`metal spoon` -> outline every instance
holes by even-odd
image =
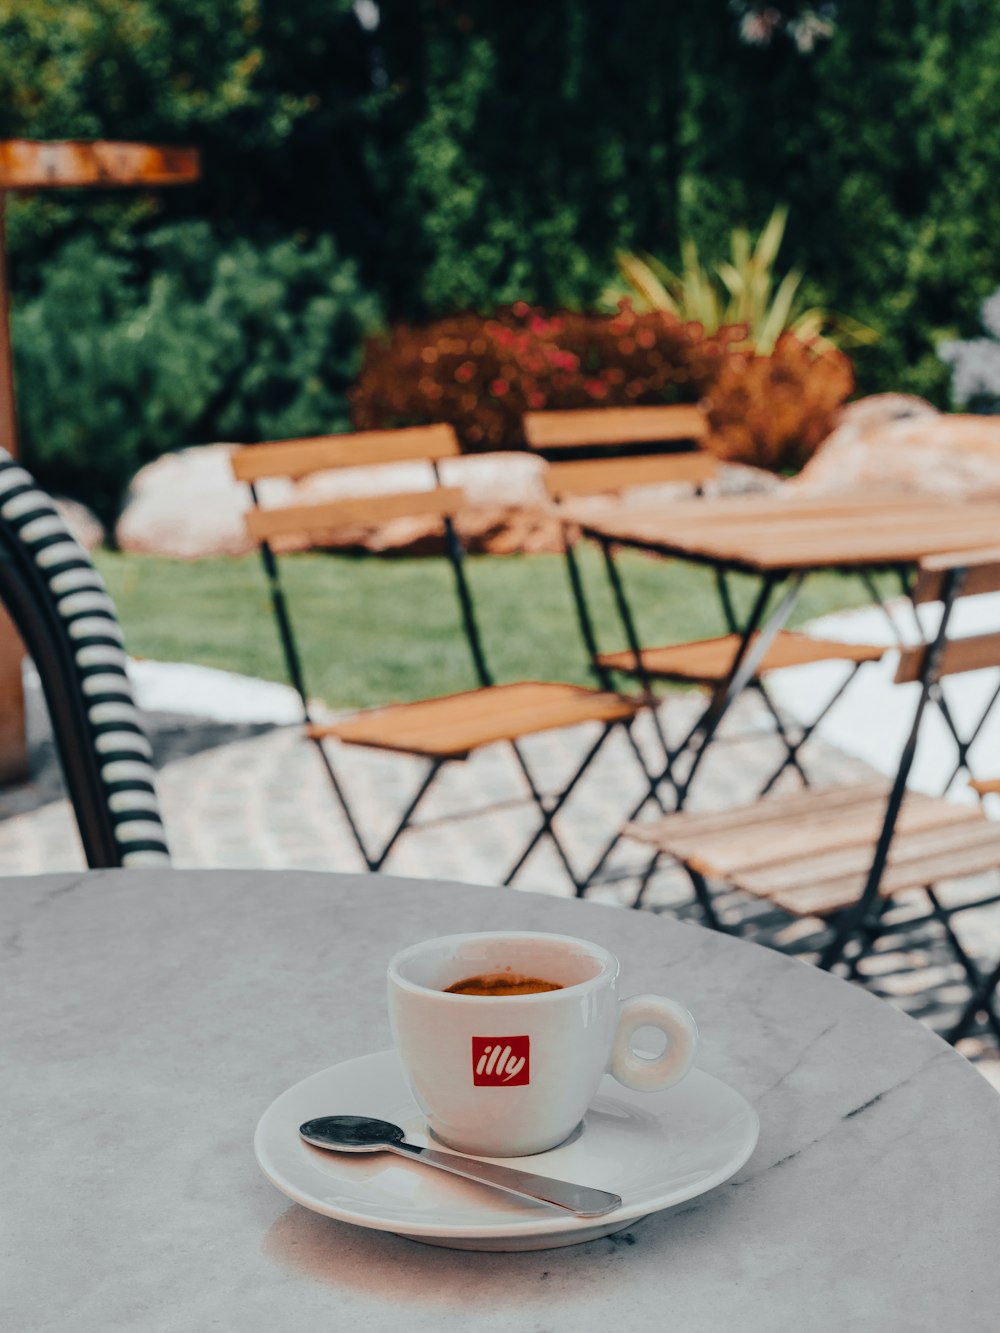
[[[370,1152],[389,1151],[530,1200],[550,1205],[582,1217],[601,1216],[621,1206],[622,1200],[615,1194],[477,1160],[414,1145],[405,1141],[403,1129],[392,1123],[372,1118],[341,1115],[311,1119],[300,1126],[299,1134],[305,1142],[322,1149],[349,1152]]]

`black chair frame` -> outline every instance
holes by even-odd
[[[164,864],[170,860],[158,808],[149,746],[136,711],[126,671],[118,660],[123,640],[106,590],[85,549],[72,537],[52,503],[27,472],[0,449],[0,598],[19,632],[40,676],[64,777],[88,864],[93,868]],[[88,654],[109,659],[93,666],[84,664]]]
[[[549,840],[579,898],[596,882],[612,848],[605,849],[596,863],[582,873],[575,867],[553,823],[612,733],[621,726],[639,766],[645,786],[653,780],[632,729],[632,718],[603,723],[599,732],[565,785],[552,794],[542,792],[516,739],[507,741],[542,820],[503,877],[502,884],[511,884],[542,839]],[[369,871],[380,871],[405,832],[420,828],[414,817],[442,768],[455,758],[429,759],[424,775],[392,831],[379,849],[370,847],[326,745],[321,737],[314,740],[338,803],[344,815],[354,841]],[[485,689],[497,684],[486,657],[471,588],[465,567],[465,552],[451,516],[442,518],[445,554],[452,569],[463,634],[470,654],[475,682]],[[280,562],[269,540],[259,541],[260,553],[290,682],[300,697],[305,723],[314,723],[301,654],[280,572]],[[441,481],[437,461],[428,459],[436,485]],[[254,505],[260,507],[260,496],[252,481],[249,488]],[[488,813],[495,805],[468,813]]]

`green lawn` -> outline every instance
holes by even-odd
[[[283,561],[292,610],[300,630],[310,691],[335,707],[356,707],[468,688],[475,683],[459,622],[450,566],[440,559],[385,559],[308,554]],[[189,562],[104,552],[96,559],[117,605],[130,653],[152,659],[192,662],[280,681],[285,675],[263,574],[257,557]],[[561,556],[470,557],[469,572],[490,661],[498,680],[533,677],[587,682],[588,676]],[[723,627],[710,573],[699,568],[626,554],[621,562],[646,642],[683,640],[720,633]],[[866,603],[866,595],[858,580],[829,574],[810,579],[792,622],[796,624],[834,609]],[[589,549],[582,552],[584,570],[605,648],[624,646],[598,555]],[[748,579],[737,584],[738,603],[746,608],[754,586]]]

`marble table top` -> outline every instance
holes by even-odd
[[[592,1333],[609,1330],[797,1331],[994,1330],[997,1326],[996,1256],[1000,1243],[1000,1098],[970,1065],[930,1033],[859,989],[775,953],[659,916],[511,891],[378,877],[230,871],[95,872],[6,880],[0,891],[0,1006],[5,1028],[0,1059],[4,1202],[0,1214],[0,1326],[23,1333],[179,1333],[311,1330]],[[697,1064],[745,1094],[761,1116],[761,1140],[746,1166],[727,1184],[615,1236],[563,1249],[515,1254],[467,1253],[429,1247],[331,1220],[291,1203],[260,1175],[251,1149],[255,1122],[279,1093],[318,1069],[391,1045],[383,991],[386,960],[406,943],[446,932],[529,928],[581,935],[610,947],[622,961],[622,990],[671,994],[695,1012],[703,1035]]]

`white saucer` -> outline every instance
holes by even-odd
[[[742,1096],[715,1078],[695,1068],[679,1085],[658,1093],[632,1092],[608,1077],[603,1080],[580,1132],[560,1147],[534,1157],[495,1159],[540,1174],[617,1192],[624,1205],[607,1219],[577,1219],[387,1153],[361,1156],[326,1152],[303,1143],[297,1132],[300,1123],[327,1114],[368,1115],[400,1124],[410,1142],[429,1144],[425,1123],[409,1091],[394,1051],[352,1059],[309,1077],[279,1096],[261,1118],[255,1136],[255,1153],[263,1173],[278,1189],[308,1209],[346,1222],[435,1245],[468,1250],[517,1251],[567,1246],[613,1234],[647,1215],[698,1196],[728,1179],[747,1161],[756,1144],[760,1126],[755,1112]]]

